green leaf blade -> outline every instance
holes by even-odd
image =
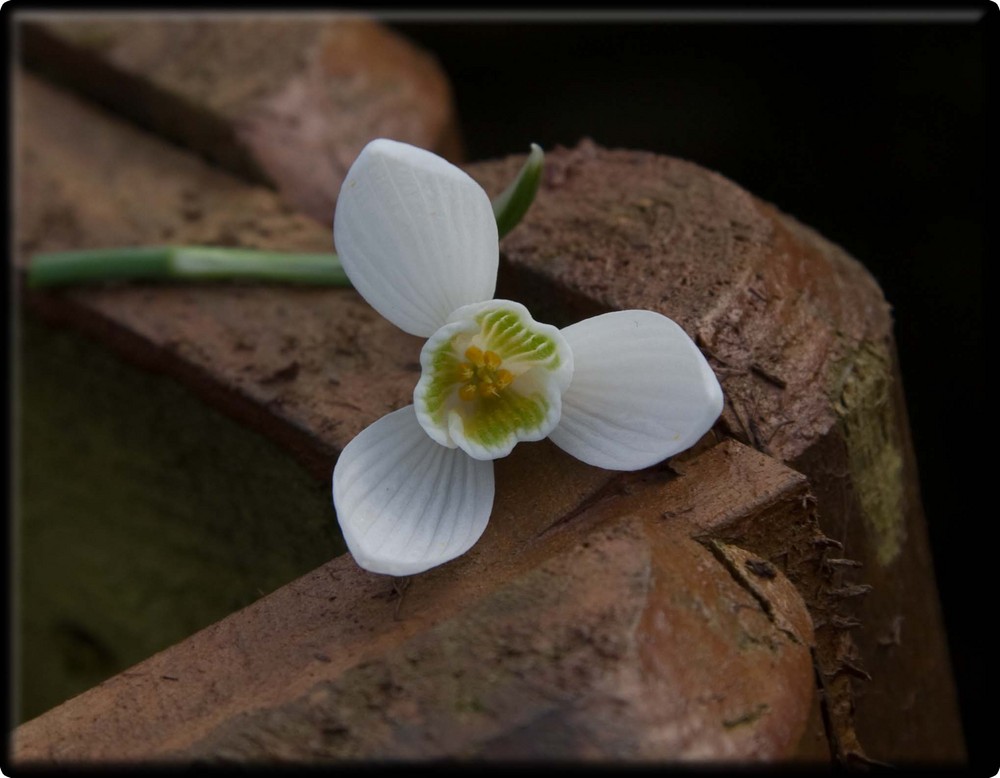
[[[533,143],[527,159],[514,181],[493,202],[493,209],[497,224],[499,237],[502,238],[507,234],[521,221],[533,202],[540,185],[544,161],[544,153],[540,146]]]

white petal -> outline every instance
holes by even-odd
[[[474,460],[459,449],[448,449],[430,439],[418,423],[412,405],[386,415],[362,431],[342,451],[333,473],[333,500],[346,544],[358,565],[373,572],[399,576],[415,574],[448,561],[464,553],[480,538],[488,522],[494,499],[493,463]]]
[[[428,338],[460,306],[492,298],[498,271],[498,232],[491,204],[484,190],[465,172],[432,153],[397,141],[378,139],[367,144],[353,164],[341,188],[334,219],[334,243],[348,277],[359,293],[381,314],[408,333]]]
[[[562,399],[562,418],[549,438],[568,453],[592,465],[615,470],[636,470],[650,466],[693,445],[713,424],[723,410],[722,388],[703,355],[681,327],[668,318],[652,311],[635,310],[606,313],[561,330],[574,353],[574,376]]]

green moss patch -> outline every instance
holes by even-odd
[[[28,321],[20,326],[15,419],[15,648],[19,660],[14,677],[19,687],[16,722],[32,717],[250,603],[343,552],[327,483],[318,483],[274,444],[212,409],[168,377],[138,370],[79,334]]]

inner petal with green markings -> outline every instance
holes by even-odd
[[[422,375],[413,394],[418,421],[433,440],[451,448],[459,447],[475,459],[486,460],[506,456],[518,441],[543,440],[560,421],[562,396],[573,376],[572,352],[557,328],[534,321],[524,306],[507,300],[494,300],[460,307],[426,343],[421,353]]]

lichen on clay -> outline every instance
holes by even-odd
[[[836,366],[833,390],[833,405],[844,426],[851,477],[860,501],[862,514],[873,540],[878,563],[886,567],[896,559],[906,538],[903,502],[902,454],[897,435],[897,420],[890,394],[892,386],[891,362],[886,345],[882,343],[864,342],[850,359]]]

